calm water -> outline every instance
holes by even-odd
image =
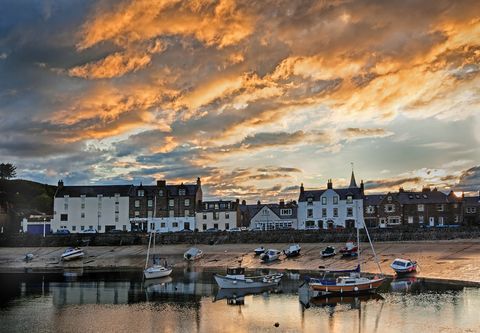
[[[288,273],[279,289],[261,292],[253,295],[236,295],[218,291],[211,271],[175,270],[171,278],[142,284],[141,272],[129,273],[93,273],[69,272],[62,274],[0,274],[0,332],[7,332],[248,332],[264,331],[279,332],[480,332],[480,289],[433,284],[413,278],[385,284],[377,297],[310,299],[303,288],[297,289],[304,277],[297,273]],[[277,321],[280,327],[273,326]]]

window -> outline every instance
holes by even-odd
[[[174,211],[175,210],[170,210],[169,213],[169,217],[174,217],[175,216]]]
[[[68,214],[61,214],[60,217],[60,221],[68,221]]]
[[[184,211],[184,216],[186,217],[190,216],[190,212],[188,209]]]
[[[81,203],[81,209],[85,209],[85,203]]]
[[[72,225],[72,231],[76,231],[76,226],[74,225]]]
[[[424,217],[425,216],[421,215],[419,217],[419,223],[422,223],[420,224],[424,223]]]
[[[436,210],[439,211],[443,211],[444,209],[443,208],[443,204],[437,204],[436,206]]]
[[[179,195],[182,196],[186,195],[186,190],[184,189],[179,189]]]
[[[190,206],[190,199],[185,199],[184,201],[184,205],[187,207]]]
[[[439,217],[438,220],[438,224],[442,226],[444,225],[444,217]]]
[[[119,205],[117,202],[115,205],[115,213],[119,213]]]
[[[218,223],[215,223],[214,226],[215,229],[218,229]]]
[[[283,216],[287,215],[286,216],[292,215],[292,209],[281,209],[280,211],[280,215],[285,215]]]
[[[85,218],[85,213],[83,212],[82,211],[81,216],[82,219]]]
[[[138,198],[139,197],[143,197],[144,195],[144,190],[138,190],[137,193]]]
[[[153,207],[153,200],[149,199],[147,202],[147,206],[149,207]]]
[[[82,231],[86,228],[84,226],[81,226],[81,231]]]
[[[217,212],[213,212],[213,218],[214,220],[218,220],[219,218],[219,213]]]
[[[136,208],[140,207],[140,200],[135,200],[134,203],[134,207]]]
[[[98,231],[100,231],[102,227],[101,225],[98,225]]]
[[[98,210],[97,215],[99,218],[102,216],[102,212],[100,211],[99,212]]]
[[[161,222],[160,225],[161,228],[165,228],[166,227],[166,223],[165,222]]]
[[[338,217],[338,208],[333,208],[333,217]],[[348,212],[348,209],[347,210]],[[348,216],[348,213],[347,214]]]
[[[327,209],[326,208],[322,208],[322,217],[326,217],[327,215]]]
[[[373,214],[375,211],[374,207],[370,205],[368,206],[367,207],[366,212],[369,214]]]
[[[174,207],[174,199],[169,199],[169,207]]]
[[[322,205],[326,205],[327,203],[327,198],[326,197],[322,197]]]
[[[419,212],[423,212],[424,210],[424,205],[423,204],[419,204],[417,205],[417,209]]]
[[[312,218],[313,216],[313,209],[307,209],[307,216],[308,218]]]
[[[338,196],[334,196],[333,199],[333,204],[338,204]]]
[[[353,215],[353,209],[352,207],[348,207],[347,210],[347,215],[348,217],[352,217]]]
[[[267,216],[269,215],[269,210],[267,209],[265,209],[262,211],[262,215]]]
[[[119,217],[117,216],[119,215],[115,216],[115,222],[118,223],[119,221]]]
[[[306,221],[305,225],[307,229],[308,228],[314,228],[315,226],[315,221]]]
[[[459,216],[457,215],[455,215],[454,220],[455,223],[458,223],[459,221]]]
[[[207,224],[203,224],[202,226],[202,230],[205,231],[207,228]]]
[[[388,196],[387,199],[388,202],[391,202],[392,201],[392,197],[390,196]]]
[[[225,223],[225,230],[229,230],[229,223]]]
[[[153,217],[153,213],[150,209],[148,212],[147,210],[147,216],[148,218],[152,218]]]
[[[225,213],[225,219],[229,219],[229,213]]]
[[[164,191],[163,190],[159,190],[158,193],[158,194],[160,197],[164,196]]]
[[[391,225],[397,225],[401,223],[399,217],[388,217],[388,224]]]
[[[347,199],[346,200],[347,204],[352,204],[353,202],[353,196],[351,195],[347,195]]]
[[[150,230],[155,230],[155,223],[150,223]]]
[[[123,229],[122,227],[123,231],[127,231],[127,226],[125,225],[123,225]]]
[[[466,213],[467,213],[471,214],[476,213],[476,207],[466,207]]]
[[[307,198],[307,203],[308,205],[312,205],[313,203],[313,199],[314,198],[311,197]]]
[[[134,214],[135,217],[139,217],[140,216],[140,212],[139,211],[135,211]]]
[[[217,203],[214,204],[214,209],[218,210],[219,208],[219,204]]]
[[[205,214],[203,214],[203,220],[206,220],[207,219],[207,215]]]
[[[173,228],[177,228],[178,226],[178,222],[173,222],[172,225]]]
[[[64,206],[64,210],[68,210],[68,203],[65,203]]]
[[[409,224],[413,224],[414,220],[413,222],[414,219],[413,216],[408,216],[408,222]]]
[[[394,212],[395,210],[395,205],[391,204],[386,204],[385,207],[385,212]]]

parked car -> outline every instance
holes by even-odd
[[[97,230],[95,229],[89,229],[91,228],[84,230],[79,233],[86,234],[96,234],[97,232]]]
[[[204,231],[206,232],[219,232],[219,229],[215,228],[209,228]]]
[[[54,233],[54,234],[59,235],[70,234],[70,231],[66,229],[60,229],[55,232]]]
[[[125,231],[118,229],[112,229],[114,230],[110,230],[109,233],[122,233]]]
[[[231,232],[239,232],[242,230],[240,228],[236,227],[234,228],[229,229],[226,231]]]
[[[185,229],[178,231],[184,233],[189,233],[194,232],[192,230],[188,229]]]

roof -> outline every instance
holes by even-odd
[[[352,170],[351,178],[349,188],[356,188],[359,186],[357,186],[354,174],[354,171]]]
[[[480,206],[480,196],[476,196],[478,197],[464,197],[463,200],[465,205],[471,205]]]
[[[289,219],[297,217],[297,205],[286,204],[282,205],[278,204],[271,204],[266,204],[244,205],[240,205],[240,211],[248,213],[250,218],[252,218],[256,215],[265,207],[267,207],[276,214],[279,219]],[[292,215],[281,215],[280,212],[281,209],[292,209]]]
[[[161,188],[166,188],[169,197],[179,196],[179,189],[185,189],[186,191],[185,196],[195,196],[199,185],[193,184],[167,185],[165,187],[161,187],[156,185],[141,185],[143,184],[137,186],[133,186],[131,196],[136,196],[136,191],[141,190],[145,191],[146,196],[154,196]]]
[[[366,195],[364,198],[364,205],[379,205],[385,196],[386,195]]]
[[[361,189],[357,187],[358,188],[349,188],[331,189],[339,195],[341,201],[342,200],[346,200],[347,195],[352,195],[354,199],[359,199],[363,198],[362,190]],[[322,189],[324,190],[310,190],[304,191],[300,193],[299,202],[303,202],[307,200],[307,198],[313,197],[313,201],[320,201],[320,198],[327,189]]]
[[[58,188],[57,192],[55,197],[64,197],[66,194],[70,197],[79,197],[82,195],[89,197],[95,197],[98,195],[108,196],[113,197],[117,192],[121,196],[128,196],[133,186],[133,185],[91,185],[87,186],[63,186]]]
[[[434,204],[449,203],[454,201],[449,200],[448,195],[440,191],[432,190],[433,191],[410,192],[405,192],[407,191],[396,193],[395,195],[391,194],[402,204]]]
[[[215,201],[203,201],[201,206],[197,210],[203,212],[224,211],[235,211],[237,208],[237,202],[235,201],[230,201],[219,200]],[[217,205],[218,208],[212,207],[209,206],[212,205]],[[208,208],[204,208],[206,207],[206,204]]]

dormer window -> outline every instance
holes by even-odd
[[[138,190],[137,192],[137,196],[142,197],[144,196],[144,190]]]
[[[179,195],[182,196],[186,195],[186,190],[184,189],[179,189]]]
[[[164,191],[163,190],[159,190],[158,193],[158,194],[160,197],[164,196]]]
[[[347,204],[352,204],[353,202],[353,197],[352,195],[348,195],[346,198]]]
[[[423,194],[423,198],[426,199],[429,197],[425,194]]]
[[[338,204],[338,196],[334,196],[333,199],[333,204]]]
[[[409,195],[409,199],[413,199],[414,198],[413,195]]]
[[[311,197],[307,198],[307,203],[308,205],[312,205],[313,203],[313,199],[314,198]]]
[[[392,201],[392,197],[390,196],[387,197],[388,202],[391,202]]]
[[[322,205],[326,205],[327,203],[327,198],[326,197],[322,197]]]

